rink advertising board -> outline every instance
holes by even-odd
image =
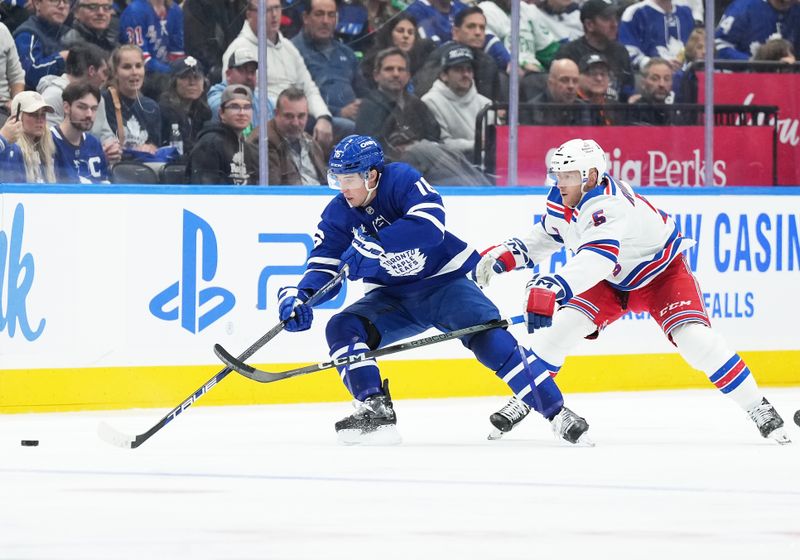
[[[774,105],[778,107],[778,145],[777,149],[778,165],[778,185],[800,185],[800,132],[797,128],[800,124],[800,100],[796,94],[790,93],[800,91],[800,74],[760,73],[747,73],[745,80],[740,73],[714,73],[714,104],[754,105]],[[698,81],[698,103],[703,103],[705,99],[704,73],[700,72],[697,77]],[[740,149],[740,155],[746,159],[751,159],[749,149]],[[729,183],[730,184],[753,185],[761,183],[749,182]],[[721,137],[717,131],[715,142]]]
[[[649,127],[641,126],[619,127],[574,127],[520,126],[518,130],[519,146],[518,183],[522,185],[539,185],[547,173],[547,163],[552,153],[564,142],[573,138],[593,138],[606,150],[610,173],[634,186],[660,187],[699,186],[705,184],[704,136],[704,127]],[[715,186],[768,186],[773,184],[773,142],[774,128],[770,126],[750,126],[746,127],[718,127],[715,131],[713,179]],[[508,127],[497,127],[496,171],[498,175],[498,184],[506,184],[508,169]]]
[[[217,341],[235,353],[244,350],[277,322],[275,295],[279,287],[296,284],[311,247],[318,216],[332,195],[328,189],[274,188],[265,193],[256,189],[154,187],[48,188],[8,186],[2,194],[0,242],[0,411],[95,409],[141,406],[173,406],[221,368],[211,349]],[[704,289],[709,315],[734,348],[742,352],[762,384],[800,384],[800,340],[795,329],[800,303],[794,296],[800,276],[800,188],[729,190],[694,189],[690,195],[664,189],[648,191],[650,201],[675,215],[685,235],[699,241],[686,255]],[[685,367],[649,317],[630,315],[608,327],[597,341],[582,343],[558,377],[565,390],[577,391],[708,386],[704,376]],[[383,362],[398,398],[505,394],[504,386],[455,341],[397,355]],[[472,189],[441,189],[448,209],[447,227],[479,249],[525,231],[543,210],[545,189]],[[202,400],[202,404],[317,401],[348,399],[335,371],[331,370],[264,386],[232,374]],[[282,333],[253,357],[253,362],[277,371],[325,360],[324,326],[331,315],[364,294],[360,283],[353,283],[315,313],[314,327],[305,333]],[[502,276],[486,291],[506,316],[519,314],[526,272]],[[540,265],[546,272],[557,271],[568,259],[562,251]],[[528,342],[524,327],[514,327],[513,333]]]

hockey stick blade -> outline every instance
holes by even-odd
[[[135,436],[129,436],[120,432],[103,422],[98,427],[98,435],[105,441],[118,447],[134,449],[141,445],[193,404],[207,392],[219,383],[233,370],[229,366],[221,370],[169,412],[148,430]],[[241,361],[246,360],[282,331],[288,321],[281,321],[249,347],[236,360]],[[313,305],[321,300],[324,295],[330,292],[344,280],[348,271],[347,267],[343,267],[329,282],[322,287],[308,300],[307,304]]]
[[[120,432],[105,422],[100,422],[97,429],[98,435],[101,439],[114,446],[125,448],[133,448],[134,438]]]
[[[243,360],[235,358],[220,345],[216,344],[214,348],[215,353],[227,367],[248,378],[261,383],[269,383],[297,376],[356,363],[412,349],[430,345],[496,328],[502,328],[523,322],[523,316],[516,316],[508,319],[503,319],[484,324],[467,327],[446,333],[442,333],[379,349],[322,362],[282,372],[268,372],[246,364]]]

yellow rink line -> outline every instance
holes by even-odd
[[[151,407],[173,408],[220,370],[220,365],[203,366],[86,368],[81,369],[0,370],[0,413],[100,410]],[[564,392],[629,391],[712,387],[703,374],[688,367],[677,354],[570,357],[556,380]],[[383,361],[382,373],[391,380],[393,398],[398,399],[508,395],[508,388],[489,371],[472,359]],[[197,405],[232,405],[340,401],[350,399],[334,369],[269,384],[259,384],[232,373],[198,401]],[[761,386],[800,386],[800,351],[762,351],[741,353]],[[263,369],[278,371],[307,364],[273,364]]]

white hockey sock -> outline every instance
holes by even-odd
[[[536,331],[532,340],[532,347],[535,353],[547,362],[558,367],[562,366],[566,358],[581,340],[595,331],[597,327],[586,315],[572,308],[566,307],[556,312],[553,318],[552,327]]]
[[[676,328],[672,333],[672,338],[682,356],[690,366],[704,372],[712,383],[726,396],[730,398],[746,411],[761,403],[762,396],[753,376],[744,362],[737,354],[730,350],[722,337],[710,328],[698,323],[689,323]]]

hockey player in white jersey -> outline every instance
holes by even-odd
[[[487,286],[494,275],[514,269],[531,268],[564,245],[574,256],[556,275],[537,274],[527,283],[525,297],[526,319],[529,333],[544,328],[532,349],[538,360],[531,365],[534,375],[541,370],[556,375],[570,351],[584,337],[594,338],[608,325],[628,312],[649,312],[685,360],[693,367],[704,372],[715,386],[747,412],[763,436],[782,444],[790,442],[778,412],[762,395],[750,370],[738,354],[729,349],[722,337],[712,329],[703,302],[702,293],[682,253],[693,241],[682,237],[673,219],[651,204],[628,185],[606,174],[607,165],[604,152],[594,140],[572,139],[558,148],[550,160],[550,174],[556,181],[547,198],[545,215],[526,239],[515,238],[486,250],[473,273],[476,281],[482,287]],[[489,418],[500,431],[509,431],[528,413],[513,397],[508,405]]]
[[[305,273],[298,285],[279,289],[279,315],[289,331],[307,330],[313,321],[313,309],[305,302],[346,265],[349,280],[363,279],[368,294],[331,318],[325,328],[332,359],[344,359],[416,335],[432,327],[447,332],[500,319],[499,310],[467,276],[480,259],[477,252],[445,228],[445,209],[440,196],[417,170],[404,163],[385,163],[382,148],[372,137],[351,135],[341,140],[329,158],[328,184],[339,192],[324,209]],[[528,364],[536,359],[503,328],[495,328],[462,337],[460,341],[513,390],[525,407],[533,407],[553,425],[557,435],[570,443],[584,443],[589,423],[564,406],[561,393],[550,375],[531,376]],[[382,382],[377,362],[373,359],[338,367],[341,379],[355,400],[356,412],[334,424],[341,443],[396,443],[400,439],[396,429],[396,416],[386,380]],[[321,300],[335,297],[334,291]]]

